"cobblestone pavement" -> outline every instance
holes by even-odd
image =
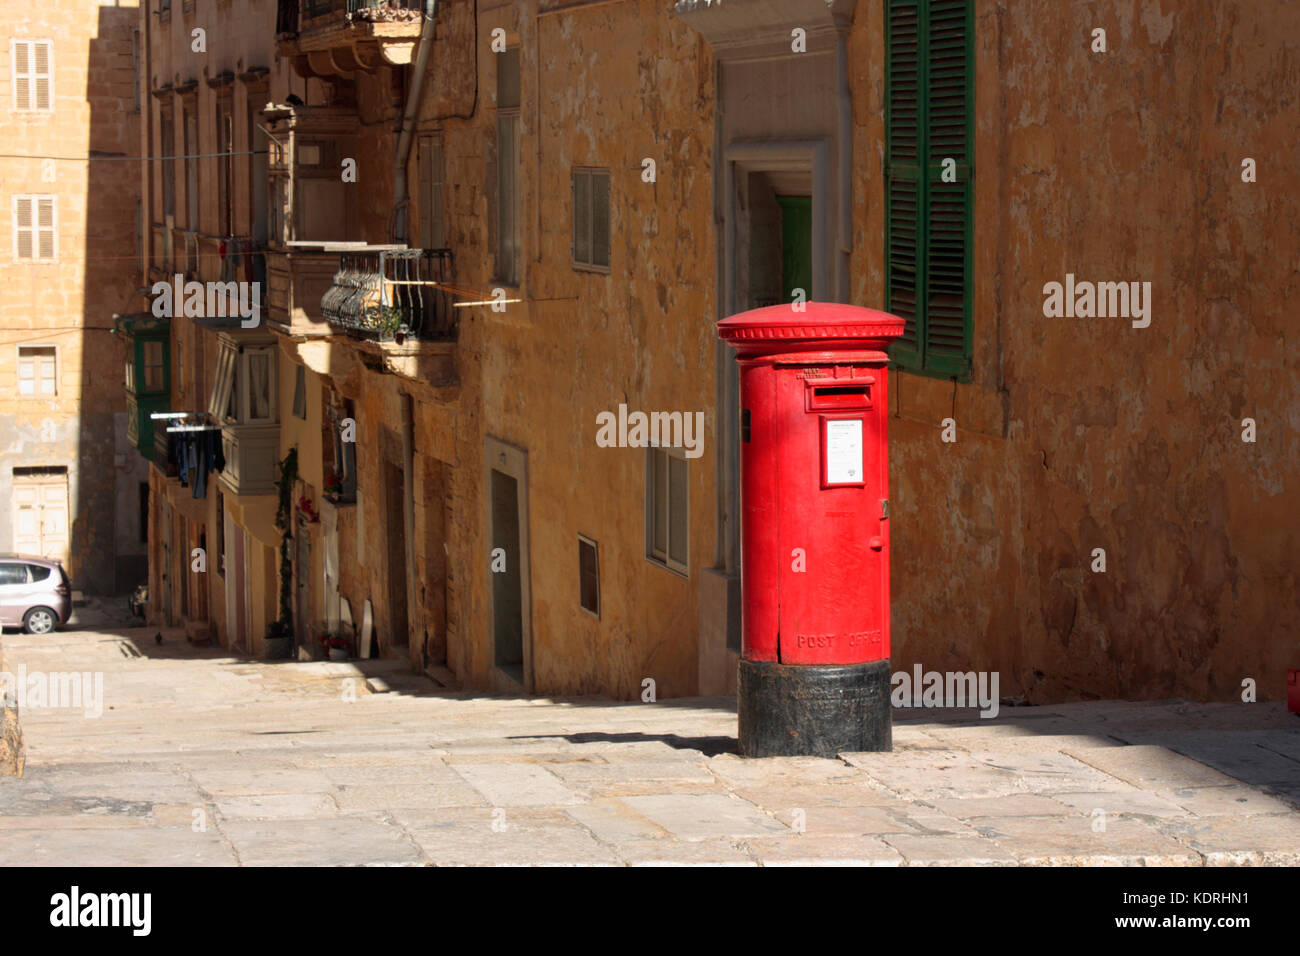
[[[3,637],[4,664],[10,672],[103,672],[102,716],[88,719],[80,708],[24,708],[27,768],[23,778],[0,778],[0,863],[7,865],[548,864],[1199,865],[1300,864],[1300,721],[1280,703],[1099,702],[1004,709],[991,721],[967,711],[897,711],[893,754],[843,754],[840,759],[787,758],[752,761],[735,756],[735,702],[721,697],[624,704],[601,699],[519,699],[449,692],[386,663],[254,662],[188,646],[178,632],[167,632],[162,646],[138,629]]]

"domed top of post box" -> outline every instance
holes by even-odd
[[[881,311],[840,303],[806,302],[802,311],[796,311],[792,304],[784,303],[756,309],[734,315],[718,322],[718,336],[736,349],[741,356],[810,351],[883,351],[890,341],[904,333],[904,319]]]

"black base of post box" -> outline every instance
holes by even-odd
[[[747,757],[790,756],[834,757],[839,752],[892,751],[891,673],[889,660],[850,665],[786,665],[741,659],[739,663],[738,704],[740,753]]]

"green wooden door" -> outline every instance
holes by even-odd
[[[794,299],[793,289],[802,289],[804,302],[812,299],[812,206],[810,197],[778,196],[777,201],[780,206],[782,215],[782,301],[789,302]]]

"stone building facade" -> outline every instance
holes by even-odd
[[[715,340],[715,320],[753,306],[810,297],[888,308],[912,321],[897,358],[891,426],[894,667],[1000,671],[1004,695],[1035,701],[1097,696],[1227,696],[1248,676],[1274,697],[1294,656],[1296,536],[1285,509],[1293,491],[1297,403],[1281,305],[1295,283],[1296,231],[1285,113],[1297,90],[1285,53],[1300,26],[1288,5],[1248,11],[1218,1],[1117,3],[1063,19],[1054,4],[956,0],[860,0],[367,3],[357,0],[151,0],[140,21],[147,48],[144,187],[148,281],[259,276],[265,299],[257,327],[205,317],[171,319],[168,411],[206,414],[223,439],[227,467],[199,499],[153,459],[152,613],[253,653],[286,610],[302,647],[352,621],[358,651],[395,657],[473,688],[550,694],[681,695],[732,690],[741,622],[734,360]],[[1044,288],[1066,279],[1140,284],[1150,315],[1049,316]],[[698,446],[670,449],[598,441],[600,416],[638,412],[703,422]],[[1242,53],[1202,67],[1219,28],[1229,29]],[[297,459],[279,527],[279,465]],[[1269,175],[1242,181],[1247,156]],[[1257,440],[1242,442],[1244,418],[1257,422]],[[206,571],[192,571],[193,548],[207,553]]]
[[[113,335],[115,311],[128,309],[134,296],[133,264],[138,260],[138,191],[133,168],[140,114],[134,93],[139,11],[134,4],[105,4],[85,0],[31,6],[6,17],[0,32],[0,199],[6,222],[0,241],[0,550],[42,555],[62,561],[76,588],[99,594],[116,594],[142,580],[146,568],[141,486],[148,480],[144,466],[125,441],[126,411],[121,385],[122,363]]]

